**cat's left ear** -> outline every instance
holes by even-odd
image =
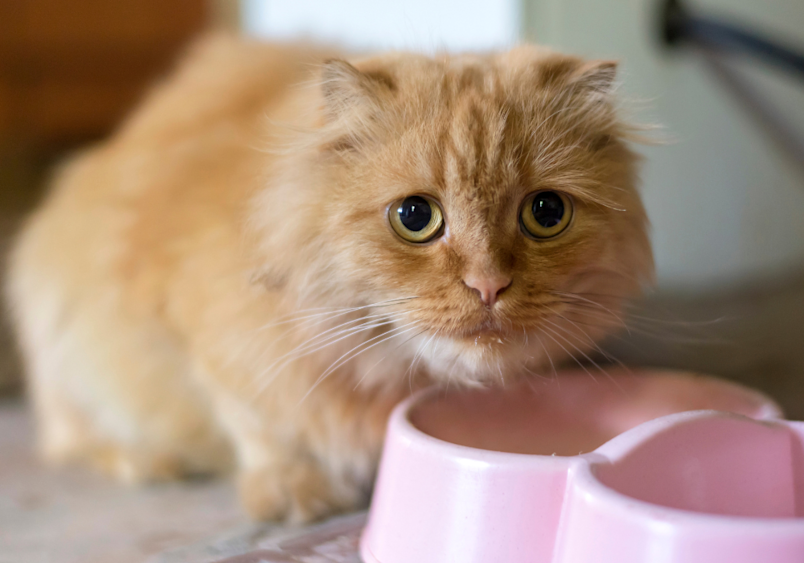
[[[331,119],[337,119],[352,110],[359,108],[376,107],[383,92],[393,90],[394,84],[390,76],[382,72],[376,71],[362,71],[346,61],[339,59],[330,59],[324,63],[322,70],[322,88],[327,116]]]
[[[606,98],[611,94],[614,89],[618,64],[616,61],[604,60],[600,61],[590,61],[582,64],[573,74],[571,82],[574,88],[578,89],[587,94],[595,97]]]

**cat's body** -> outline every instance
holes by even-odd
[[[8,290],[27,366],[43,451],[49,459],[89,461],[130,482],[238,468],[243,500],[255,517],[305,519],[361,504],[369,489],[389,409],[414,388],[430,382],[497,382],[539,369],[575,349],[585,350],[614,323],[620,297],[636,292],[652,271],[643,210],[635,191],[634,157],[620,140],[624,133],[607,98],[613,69],[527,47],[503,55],[429,58],[395,54],[352,66],[338,61],[320,65],[329,54],[299,47],[262,45],[217,38],[198,46],[177,76],[155,91],[112,140],[79,156],[60,172],[53,193],[24,230],[12,257]],[[526,236],[519,221],[522,198],[546,188],[568,194],[575,208],[566,233],[542,240]],[[415,246],[397,236],[387,220],[399,201],[418,193],[443,207],[443,226],[429,243]]]

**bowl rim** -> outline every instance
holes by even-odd
[[[728,412],[709,409],[698,409],[673,413],[648,420],[609,439],[590,452],[568,456],[556,454],[530,454],[498,451],[457,444],[434,436],[418,428],[410,418],[414,409],[421,406],[443,390],[440,386],[430,386],[415,392],[396,406],[390,415],[387,430],[393,427],[409,445],[417,445],[421,448],[437,447],[457,458],[479,462],[499,462],[506,461],[510,463],[539,460],[543,463],[552,465],[565,463],[569,460],[582,459],[599,456],[596,452],[624,434],[657,420],[670,416],[692,412]],[[773,420],[782,420],[784,416],[782,410],[776,402],[764,393],[739,383],[692,371],[649,368],[635,368],[630,371],[629,377],[647,377],[658,380],[684,379],[690,381],[697,379],[704,380],[741,392],[755,400],[757,407],[755,415],[748,418],[760,421]],[[579,369],[561,370],[560,378],[580,376],[585,372]],[[645,371],[645,376],[636,375],[638,371]],[[466,392],[476,391],[476,388],[466,388]]]

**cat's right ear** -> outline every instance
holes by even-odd
[[[339,59],[331,59],[324,62],[322,70],[322,92],[324,97],[326,114],[329,119],[337,119],[357,108],[375,108],[383,90],[394,90],[393,80],[388,75],[381,72],[364,72],[359,70],[347,61]]]

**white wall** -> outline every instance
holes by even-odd
[[[657,45],[654,0],[243,0],[244,28],[251,34],[274,38],[306,36],[359,48],[478,49],[501,47],[516,41],[523,29],[526,36],[570,52],[593,57],[621,59],[624,95],[640,102],[628,104],[639,120],[661,123],[673,144],[642,149],[647,158],[644,170],[645,197],[652,223],[660,284],[666,289],[692,290],[737,283],[804,267],[804,180],[789,161],[783,159],[755,125],[692,55],[664,53]],[[723,12],[762,28],[779,31],[804,47],[804,0],[687,0],[714,13]],[[754,66],[748,71],[804,135],[804,83]]]
[[[254,35],[281,39],[303,37],[314,38],[319,41],[335,42],[359,49],[413,49],[432,51],[440,49],[473,50],[503,47],[518,41],[520,28],[520,0],[242,0],[243,21],[246,32]]]
[[[690,53],[668,53],[657,46],[655,0],[527,0],[527,29],[531,37],[558,48],[592,57],[608,57],[622,60],[623,94],[640,102],[639,119],[661,123],[674,142],[665,146],[644,148],[647,159],[643,174],[646,202],[654,228],[654,242],[661,285],[668,289],[696,290],[708,286],[722,286],[765,277],[804,267],[804,180],[791,161],[783,159],[763,133],[718,84],[706,66]],[[804,49],[804,0],[686,0],[712,14],[724,14],[762,29],[775,31]],[[762,93],[772,99],[804,136],[804,82],[755,65],[744,65]]]

